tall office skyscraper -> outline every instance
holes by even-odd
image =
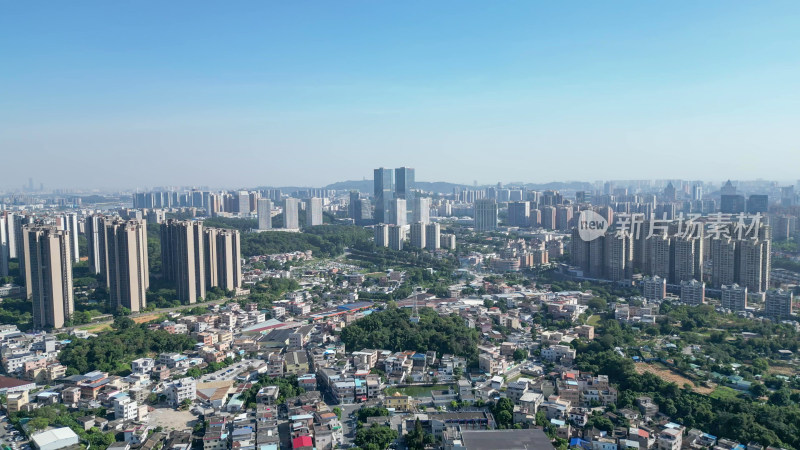
[[[377,224],[375,227],[375,245],[378,247],[388,247],[389,243],[389,229],[387,224]]]
[[[348,213],[348,217],[352,219],[357,223],[360,218],[360,195],[359,191],[355,190],[351,190],[349,194]]]
[[[703,242],[702,238],[688,238],[678,237],[673,239],[674,252],[673,263],[673,283],[678,284],[685,281],[698,280],[703,280]]]
[[[530,203],[526,201],[520,201],[518,202],[510,202],[508,205],[508,215],[507,222],[509,226],[516,227],[528,227],[530,224]]]
[[[6,219],[4,215],[0,215],[0,277],[4,277],[8,275],[9,251],[7,232]]]
[[[175,283],[178,299],[185,304],[192,304],[206,296],[206,287],[204,248],[204,235],[202,222],[196,221],[178,221],[170,219],[160,226],[162,270],[165,279]]]
[[[406,199],[408,204],[412,204],[414,199],[415,179],[415,169],[411,168],[402,167],[395,169],[395,187],[396,197]]]
[[[773,228],[773,241],[780,241],[787,240],[795,234],[797,219],[795,216],[785,215],[771,217],[771,221]]]
[[[8,248],[8,256],[10,259],[14,258],[18,258],[16,241],[15,220],[15,214],[13,213],[5,212],[5,220],[6,236]]]
[[[217,193],[209,193],[207,198],[206,209],[208,215],[213,217],[223,210],[223,200],[221,195]]]
[[[104,236],[105,218],[101,215],[91,215],[86,217],[84,226],[87,243],[88,262],[91,273],[101,274],[105,277],[107,270],[105,266],[106,256],[105,251]]]
[[[126,308],[133,312],[141,312],[146,306],[146,298],[145,293],[149,285],[149,276],[147,242],[146,221],[142,220],[115,220],[105,221],[105,239],[108,273],[107,277],[109,286],[110,302],[112,308],[117,311],[121,308]]]
[[[199,190],[191,190],[191,206],[198,208],[203,208],[206,206],[204,201],[205,197],[204,192]]]
[[[694,184],[692,188],[692,199],[695,201],[701,201],[703,198],[703,189],[702,185],[698,184]]]
[[[249,210],[251,213],[255,211],[257,211],[257,201],[261,198],[261,194],[257,191],[252,191],[254,192],[249,192]]]
[[[312,197],[307,200],[306,205],[306,226],[315,226],[323,224],[322,199],[316,197]]]
[[[395,168],[395,197],[406,200],[406,207],[413,210],[417,205],[415,202],[415,169],[405,167]],[[406,218],[406,223],[408,223],[408,218]]]
[[[497,229],[498,205],[494,199],[481,199],[474,202],[474,227],[476,231],[489,231]]]
[[[647,249],[649,248],[647,236],[649,235],[650,225],[650,221],[645,221],[641,225],[639,234],[633,236],[633,268],[644,274],[651,273],[650,264],[650,256]]]
[[[647,251],[650,258],[650,274],[666,279],[670,279],[671,265],[671,243],[672,239],[663,233],[662,235],[655,235],[647,239],[648,250]]]
[[[428,224],[430,221],[430,215],[431,199],[427,197],[421,197],[417,196],[413,199],[412,218],[412,223],[421,222],[424,224]],[[408,205],[408,199],[407,202]]]
[[[738,242],[738,265],[739,271],[738,282],[752,292],[765,292],[769,287],[769,256],[770,246],[768,241],[754,240],[742,240]]]
[[[759,213],[763,214],[767,212],[769,204],[768,195],[758,194],[753,194],[748,197],[747,202],[747,210],[748,214],[755,214]]]
[[[426,240],[426,248],[431,251],[439,249],[441,245],[440,242],[441,239],[440,224],[436,223],[431,223],[425,226]]]
[[[676,190],[672,183],[673,182],[669,182],[667,186],[665,188],[663,193],[664,201],[667,202],[672,202],[676,201]]]
[[[402,250],[404,245],[405,237],[405,232],[404,227],[395,225],[388,225],[389,241],[389,248],[393,250]]]
[[[71,253],[74,262],[80,262],[79,251],[79,244],[78,246],[79,238],[78,219],[76,213],[67,213],[57,217],[57,222],[60,229],[69,231],[71,251]]]
[[[589,274],[595,278],[603,278],[605,275],[605,258],[606,236],[602,236],[589,242]],[[613,239],[613,236],[609,236],[608,239]]]
[[[265,198],[261,198],[257,200],[258,230],[268,230],[272,228],[272,218],[271,214],[272,208],[272,200]]]
[[[27,298],[33,301],[33,323],[35,328],[61,328],[71,317],[74,311],[72,271],[72,258],[69,231],[60,230],[53,226],[43,226],[25,225],[23,232],[23,246],[25,264],[23,268],[25,273]]]
[[[239,231],[226,229],[206,228],[204,243],[205,265],[207,288],[218,287],[227,290],[234,291],[242,286],[241,259],[241,244]]]
[[[426,233],[425,224],[421,222],[418,222],[411,224],[410,233],[410,238],[412,247],[421,249],[426,247]]]
[[[630,278],[631,273],[632,253],[632,236],[620,237],[609,234],[605,240],[605,277],[610,280],[617,281]]]
[[[721,195],[720,202],[720,211],[725,214],[736,214],[741,213],[745,211],[746,205],[745,199],[743,195]]]
[[[721,237],[718,239],[710,239],[709,246],[710,246],[712,270],[711,271],[711,282],[713,287],[718,288],[724,285],[732,285],[738,277],[736,255],[737,251],[736,246],[736,241],[728,237]]]
[[[563,206],[556,206],[556,221],[555,228],[559,230],[564,231],[569,230],[572,220],[573,216],[573,212],[571,207]]]
[[[393,196],[394,187],[393,174],[391,169],[378,168],[374,170],[374,193],[375,209],[374,218],[377,223],[388,223],[390,214],[390,202]]]
[[[242,214],[248,214],[251,212],[250,207],[250,195],[248,191],[238,191],[236,194],[236,201],[235,212]]]
[[[289,198],[284,199],[283,208],[283,228],[288,229],[299,229],[299,200],[294,198],[289,197]]]
[[[589,270],[589,254],[590,250],[589,246],[589,242],[585,241],[580,237],[578,227],[573,227],[570,243],[570,250],[571,264],[579,268],[587,275]]]
[[[549,230],[554,230],[556,226],[556,208],[552,206],[545,206],[541,208],[541,224],[542,228]]]
[[[372,222],[372,205],[368,199],[360,199],[360,218],[356,218],[356,223],[361,224],[366,224]]]
[[[530,211],[529,226],[536,228],[542,226],[542,212],[538,209],[531,209]],[[532,202],[528,202],[529,204]]]
[[[407,225],[407,216],[406,199],[394,198],[390,203],[390,214],[389,221],[390,223],[401,227]]]
[[[34,223],[34,217],[18,213],[13,215],[13,226],[14,236],[15,252],[20,268],[23,268],[25,264],[25,255],[23,235],[23,230],[25,225],[29,225]],[[20,269],[20,275],[23,279],[23,282],[27,280],[25,271]]]

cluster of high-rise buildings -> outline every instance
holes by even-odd
[[[125,219],[121,217],[92,214],[80,219],[76,213],[35,216],[21,213],[4,212],[0,214],[0,276],[8,276],[9,258],[16,258],[19,262],[19,275],[25,286],[26,297],[33,302],[33,323],[36,328],[60,328],[69,322],[74,312],[72,265],[80,260],[78,239],[79,233],[84,233],[87,241],[87,257],[90,271],[100,275],[108,292],[110,309],[117,312],[124,308],[132,312],[143,311],[147,305],[146,295],[150,281],[148,254],[147,223],[146,219]],[[217,287],[227,291],[235,291],[242,284],[239,231],[204,227],[201,222],[186,222],[167,220],[161,227],[161,250],[163,277],[174,283],[180,300],[185,303],[193,303],[205,296],[206,289]]]
[[[24,258],[23,245],[23,226],[34,223],[34,217],[18,213],[0,211],[0,277],[7,276],[9,267],[8,263],[10,258]],[[70,233],[67,244],[70,248],[73,260],[78,262],[78,215],[74,213],[61,213],[47,217],[42,223]]]
[[[375,168],[373,183],[374,214],[371,213],[371,206],[368,199],[362,199],[359,192],[351,190],[347,215],[357,224],[365,225],[375,222],[375,244],[380,247],[387,247],[397,250],[402,250],[408,237],[413,248],[434,250],[455,248],[455,236],[447,234],[442,235],[439,223],[430,223],[431,198],[419,195],[416,190],[415,181],[415,169],[406,167],[393,169]]]
[[[771,252],[770,227],[762,223],[745,236],[736,234],[737,221],[725,222],[718,234],[708,235],[706,218],[697,221],[698,226],[689,233],[681,229],[682,222],[678,220],[661,223],[657,229],[650,230],[652,221],[644,220],[638,229],[631,232],[621,232],[619,225],[612,225],[604,235],[589,241],[582,239],[578,227],[573,228],[570,253],[573,265],[582,270],[589,277],[618,281],[631,279],[634,273],[661,277],[672,285],[693,280],[706,281],[715,288],[736,283],[745,287],[752,292],[763,292],[769,288]]]
[[[416,222],[408,227],[390,224],[379,224],[375,226],[375,245],[379,247],[386,247],[396,250],[401,250],[406,246],[407,236],[410,238],[410,244],[412,248],[425,249],[433,251],[441,249],[451,250],[456,248],[455,236],[451,234],[442,234],[440,224],[436,223],[432,223]]]
[[[305,222],[306,226],[315,226],[323,224],[323,198],[315,197],[308,198],[303,201],[292,197],[281,199],[282,211],[282,222],[279,227],[273,227],[272,214],[274,204],[272,200],[267,198],[259,198],[256,202],[256,211],[258,219],[258,230],[262,231],[275,229],[298,230],[300,227],[300,208],[301,204],[305,204],[305,210],[306,218]]]
[[[286,197],[280,189],[262,189],[253,191],[243,190],[224,192],[215,192],[198,190],[184,191],[153,191],[133,194],[133,208],[152,210],[175,208],[195,208],[205,210],[207,215],[212,217],[216,216],[233,215],[241,217],[251,217],[254,213],[258,218],[258,230],[282,229],[295,230],[300,228],[300,211],[305,210],[305,226],[321,225],[323,221],[323,199],[330,197],[333,192],[325,189],[305,189]],[[272,222],[272,213],[278,206],[282,211],[282,222],[274,228]]]
[[[364,198],[359,191],[350,191],[347,214],[357,225],[384,224],[394,225],[403,227],[416,222],[428,223],[430,219],[431,199],[421,195],[416,191],[415,180],[415,169],[406,167],[392,169],[379,168],[374,170],[372,203],[369,198]]]
[[[190,304],[206,297],[206,290],[217,287],[227,291],[234,291],[241,286],[242,282],[240,234],[238,230],[204,227],[202,221],[181,221],[169,219],[160,225],[161,249],[161,260],[164,279],[174,283],[178,297],[181,302]]]

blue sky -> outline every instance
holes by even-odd
[[[0,187],[19,187],[30,175],[49,186],[82,187],[321,185],[340,180],[370,178],[373,167],[415,166],[419,180],[470,182],[677,178],[798,180],[800,159],[800,2],[705,1],[701,2],[621,2],[319,1],[0,2]]]

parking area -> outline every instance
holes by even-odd
[[[16,430],[9,422],[7,416],[3,415],[0,418],[0,445],[4,445],[16,450],[30,450],[30,444],[24,435]]]

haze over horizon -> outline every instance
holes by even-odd
[[[711,2],[580,4],[445,2],[266,3],[205,4],[185,1],[126,4],[89,1],[64,3],[8,2],[1,7],[0,36],[4,53],[0,101],[0,189],[20,187],[31,177],[50,186],[82,188],[181,185],[238,186],[322,186],[338,181],[371,178],[374,167],[416,167],[419,180],[488,184],[509,179],[537,183],[571,180],[630,179],[757,179],[796,180],[800,154],[800,21],[800,2]]]

